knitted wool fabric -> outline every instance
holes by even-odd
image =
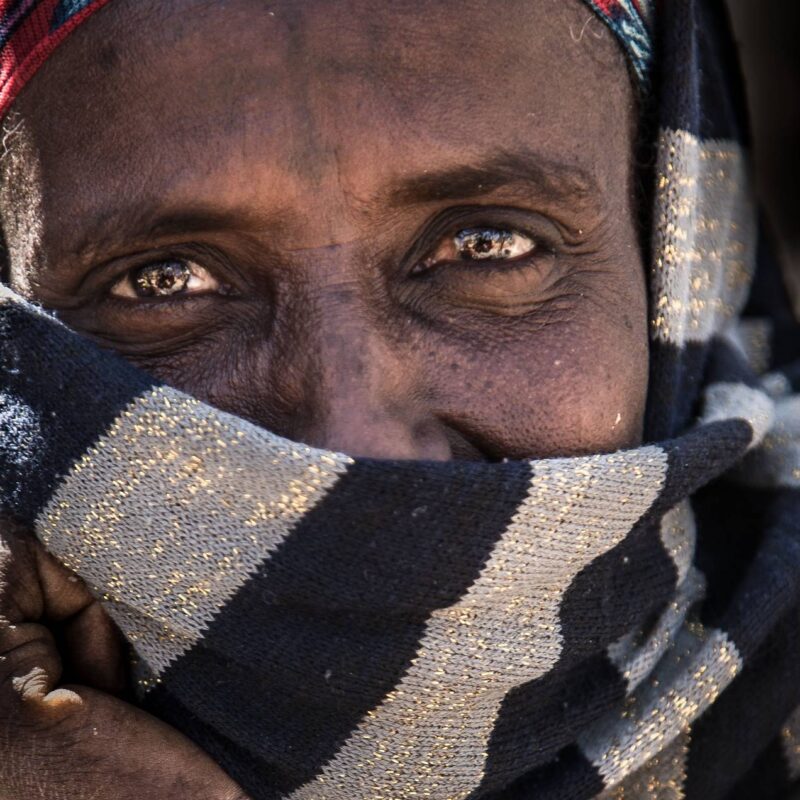
[[[88,582],[133,645],[141,704],[203,746],[256,800],[385,798],[581,800],[585,798],[782,798],[800,779],[800,418],[800,399],[791,391],[800,369],[771,360],[770,347],[785,363],[800,339],[786,317],[766,250],[759,251],[724,25],[712,4],[675,0],[659,9],[656,87],[659,108],[650,273],[652,370],[647,442],[639,449],[595,456],[489,464],[370,461],[298,445],[177,392],[92,345],[5,289],[0,304],[0,508],[32,527],[49,550]]]

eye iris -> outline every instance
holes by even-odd
[[[464,229],[454,237],[456,249],[462,260],[477,260],[507,257],[513,254],[514,235],[513,231],[491,228]]]
[[[133,276],[133,283],[139,296],[148,297],[173,295],[185,290],[191,277],[191,271],[186,263],[179,261],[166,261],[144,266],[135,272]]]

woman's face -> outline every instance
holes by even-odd
[[[634,91],[613,35],[577,0],[515,0],[499,5],[487,2],[232,0],[227,2],[115,0],[70,37],[25,90],[7,124],[3,212],[13,286],[58,312],[65,321],[168,383],[296,440],[357,455],[396,458],[509,458],[615,450],[640,438],[647,379],[646,295],[633,206]]]

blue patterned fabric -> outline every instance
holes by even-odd
[[[653,32],[654,0],[584,0],[613,31],[629,59],[640,86],[646,90],[649,86],[650,70],[654,51]]]
[[[54,30],[60,27],[66,23],[77,14],[86,9],[93,4],[94,0],[61,0],[53,13],[51,24],[51,29]]]

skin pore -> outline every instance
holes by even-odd
[[[19,153],[5,203],[35,213],[36,225],[4,215],[12,284],[58,313],[71,325],[173,385],[295,440],[359,455],[394,458],[513,458],[608,451],[635,443],[640,435],[647,376],[645,289],[632,205],[632,158],[636,108],[623,57],[609,31],[578,1],[527,0],[505,4],[502,16],[488,3],[275,2],[158,3],[115,0],[57,51],[16,103],[12,152]],[[159,280],[181,291],[172,295],[151,294]]]
[[[56,312],[66,323],[180,389],[297,441],[368,457],[491,460],[611,451],[640,442],[647,383],[646,290],[633,204],[636,93],[613,35],[577,0],[510,0],[501,7],[489,2],[264,0],[114,0],[68,38],[23,91],[5,125],[0,214],[8,255],[7,276],[15,289]],[[164,726],[103,691],[118,688],[122,657],[107,620],[91,596],[23,535],[8,528],[0,554],[0,614],[16,623],[13,643],[0,636],[0,711],[0,740],[17,772],[0,767],[0,797],[30,796],[25,776],[35,773],[44,797],[97,798],[186,797],[235,798],[239,791],[205,755]],[[80,703],[48,708],[14,696],[5,677],[43,668],[48,689],[60,685],[62,665],[68,665]],[[55,625],[68,630],[59,653],[48,630]],[[59,752],[57,774],[46,753]]]

